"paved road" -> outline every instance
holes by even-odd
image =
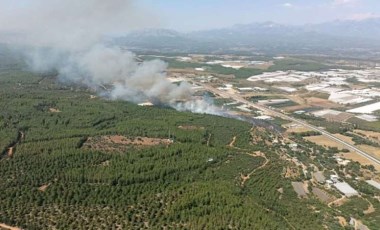
[[[224,98],[231,98],[237,101],[245,104],[258,110],[265,112],[270,115],[282,118],[282,119],[289,120],[315,131],[319,132],[323,135],[334,141],[343,145],[348,149],[355,152],[360,155],[364,157],[374,163],[380,165],[380,160],[351,144],[347,142],[320,128],[310,124],[302,120],[300,120],[290,116],[274,110],[262,105],[255,103],[249,101],[235,94],[231,94],[225,91],[219,90],[213,87],[206,84],[203,84],[196,82],[207,90],[219,95]]]

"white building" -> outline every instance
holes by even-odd
[[[334,186],[342,193],[347,197],[350,197],[359,195],[359,193],[347,183],[345,182],[338,182],[340,183],[335,183]]]
[[[367,180],[366,182],[371,185],[380,190],[380,183],[376,181],[372,180]]]
[[[362,120],[368,121],[369,122],[373,122],[378,121],[378,117],[374,115],[364,114],[356,116],[358,118]]]
[[[346,111],[349,112],[354,113],[369,114],[373,113],[375,111],[380,110],[380,102],[376,102],[378,103],[375,103],[368,105],[353,109]]]
[[[335,182],[333,183],[338,183],[339,181],[339,176],[335,175],[331,175],[330,177],[331,181]]]

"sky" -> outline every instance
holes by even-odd
[[[327,21],[342,20],[361,20],[380,16],[380,0],[139,0],[140,3],[156,14],[160,14],[158,23],[161,27],[183,31],[189,31],[224,27],[236,24],[244,24],[256,22],[265,22],[270,21],[285,24],[290,24],[295,25],[313,23],[322,23]]]
[[[380,0],[124,0],[136,4],[136,14],[141,14],[148,23],[144,23],[148,27],[173,29],[184,32],[216,28],[228,27],[237,24],[246,24],[256,22],[276,22],[282,24],[298,25],[312,23],[320,23],[337,20],[361,20],[376,17],[380,17]],[[0,11],[9,11],[13,8],[27,7],[36,0],[0,0]],[[48,0],[37,0],[39,1],[50,1]]]

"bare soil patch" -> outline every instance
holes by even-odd
[[[319,98],[315,97],[311,97],[306,99],[307,102],[306,103],[311,106],[326,108],[337,108],[342,107],[341,105],[334,103],[326,99]]]
[[[338,219],[339,223],[342,227],[346,227],[347,226],[347,222],[345,218],[341,216],[337,216],[336,219]]]
[[[371,203],[366,199],[369,204],[369,206],[367,210],[363,211],[364,214],[367,215],[375,212],[376,210],[373,205],[372,203]]]
[[[336,199],[337,198],[333,197],[330,195],[325,191],[316,187],[313,187],[312,189],[312,193],[318,197],[321,201],[325,203],[329,203]]]
[[[44,184],[46,185],[43,185],[37,189],[40,190],[38,191],[45,192],[50,185],[51,184]]]
[[[344,150],[344,145],[341,144],[336,142],[337,141],[330,140],[329,138],[322,135],[318,135],[320,136],[313,136],[305,137],[303,138],[318,145],[320,145],[326,147],[335,147],[342,150],[343,148]]]
[[[21,230],[21,228],[15,227],[10,226],[2,223],[0,223],[0,229],[13,230]]]
[[[8,157],[12,157],[14,153],[14,147],[10,147],[9,149],[8,147],[7,155]]]
[[[49,112],[54,113],[60,113],[61,111],[59,109],[53,108],[49,108]]]
[[[286,133],[303,133],[305,132],[312,131],[312,130],[308,128],[298,124],[294,123],[290,123],[290,124],[283,125],[283,127],[287,129]]]
[[[315,136],[305,137],[303,138],[314,143],[325,147],[335,147],[339,149],[344,149],[346,148],[344,145],[337,142],[328,138],[328,137],[321,135],[317,135],[319,136]],[[336,137],[350,144],[354,145],[356,143],[352,141],[352,138],[341,134],[332,134]]]
[[[347,153],[342,153],[341,156],[343,158],[358,162],[362,165],[373,165],[377,171],[380,171],[380,166],[378,164],[374,164],[369,160],[366,158],[361,156],[361,155],[351,152]]]
[[[346,203],[348,200],[345,196],[342,197],[336,200],[329,203],[328,205],[329,207],[333,206],[338,207]]]
[[[284,175],[285,178],[294,178],[294,179],[299,177],[300,175],[299,169],[294,167],[288,167],[287,166],[286,171]]]
[[[124,136],[116,135],[111,136],[91,137],[86,140],[83,146],[84,148],[102,151],[109,152],[122,152],[132,147],[137,148],[143,148],[161,145],[167,146],[173,143],[173,141],[168,139],[142,137],[129,138]]]
[[[354,145],[355,143],[352,139],[352,137],[347,136],[340,134],[333,134],[334,136],[342,140],[343,140],[348,143]]]
[[[235,135],[229,145],[229,147],[234,147],[235,141],[236,143],[236,138],[237,138]]]
[[[363,130],[354,130],[354,133],[360,134],[364,136],[374,140],[380,142],[380,132],[367,131]]]
[[[305,98],[299,95],[290,95],[286,97],[290,98],[289,99],[301,105],[307,104],[306,103],[306,102]]]
[[[266,63],[259,65],[254,65],[253,68],[256,69],[266,70],[270,67],[274,65],[274,63],[272,62],[266,62]]]
[[[380,148],[378,147],[371,146],[367,145],[359,145],[358,147],[362,150],[378,158],[380,158]]]
[[[327,114],[322,117],[324,118],[328,121],[337,122],[342,122],[346,121],[351,118],[355,116],[354,115],[347,113],[340,113],[339,115]]]
[[[204,130],[205,128],[201,126],[183,125],[185,126],[180,125],[182,126],[178,126],[179,129],[186,130]]]
[[[282,108],[284,110],[288,112],[291,112],[299,110],[303,110],[307,108],[310,108],[310,106],[304,105],[297,105],[293,106],[290,106]]]
[[[307,196],[309,192],[306,185],[304,184],[306,183],[300,182],[292,182],[292,185],[294,190],[298,195],[300,197],[307,197]]]

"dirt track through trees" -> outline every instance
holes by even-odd
[[[211,139],[212,135],[210,132],[207,142],[207,146],[211,145],[210,144]]]
[[[247,154],[253,157],[263,157],[265,160],[264,165],[263,163],[260,167],[256,168],[248,174],[245,177],[242,173],[241,176],[242,181],[241,183],[241,187],[245,187],[244,186],[247,180],[249,180],[252,175],[257,171],[263,168],[269,163],[269,159],[266,157],[264,153],[260,152],[256,152],[252,154]]]
[[[265,161],[260,167],[256,168],[248,174],[246,175],[241,174],[240,176],[242,181],[241,183],[241,187],[245,187],[244,186],[247,180],[251,179],[250,178],[256,171],[261,169],[265,167],[269,163],[269,159],[265,156],[265,154],[259,151],[252,153],[245,153],[248,155],[254,157],[261,157],[265,159]],[[234,146],[234,145],[237,139],[237,136],[234,136],[232,140],[229,144],[228,147],[230,147],[239,150],[244,150],[242,149]],[[254,127],[252,127],[251,130],[252,131]]]
[[[237,138],[235,135],[229,145],[229,147],[234,147],[235,141],[236,143],[236,138]]]

